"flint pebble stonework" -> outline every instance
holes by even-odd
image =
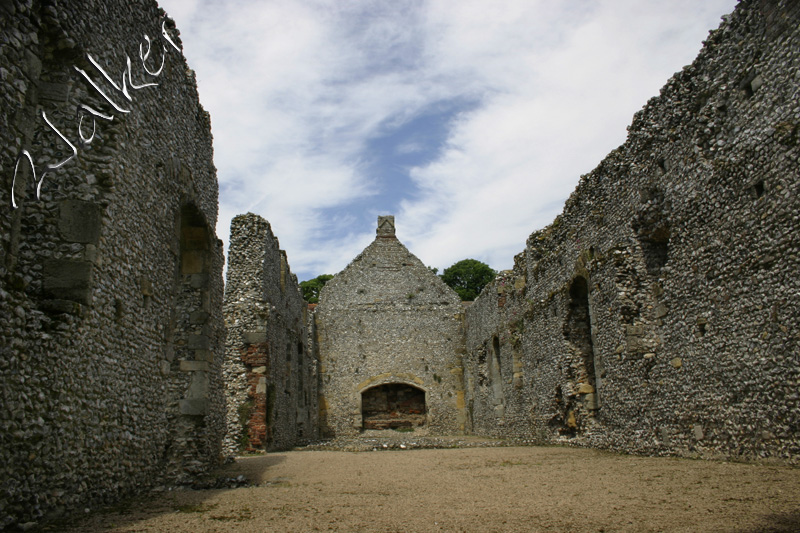
[[[215,234],[218,187],[213,163],[209,116],[199,104],[193,72],[185,64],[178,31],[154,1],[101,2],[84,0],[65,2],[22,2],[13,0],[0,4],[0,248],[0,530],[22,524],[28,529],[38,522],[78,511],[165,483],[187,482],[218,463],[225,426],[221,373],[224,326],[221,318],[223,249]],[[31,153],[38,181],[45,167],[67,160],[74,152],[53,127],[75,147],[78,154],[42,179],[39,200],[28,160],[23,158],[15,185],[13,209],[11,196],[16,158],[23,148]],[[126,55],[131,58],[130,100],[108,83],[89,59],[90,55],[119,85],[127,68]],[[80,135],[76,115],[81,104],[114,118],[108,121],[85,111]],[[127,114],[116,110],[75,68],[84,71]],[[151,53],[145,64],[156,75],[146,74],[138,51],[150,39]]]
[[[678,74],[634,117],[626,142],[583,178],[554,223],[530,236],[525,251],[516,257],[514,269],[500,274],[467,311],[467,354],[464,365],[467,400],[475,433],[546,442],[566,442],[636,453],[797,461],[800,456],[800,259],[800,143],[800,4],[795,1],[743,1],[708,38],[698,58]]]
[[[290,270],[287,258],[269,224],[260,216],[249,213],[234,218],[231,224],[228,271],[224,302],[224,314],[228,330],[224,370],[227,404],[227,432],[224,445],[227,454],[249,451],[284,449],[317,438],[317,362],[309,344],[308,306],[303,299],[296,277]]]
[[[316,335],[320,364],[320,423],[324,436],[343,436],[357,434],[363,429],[421,429],[437,434],[463,433],[466,429],[466,417],[464,412],[461,360],[464,345],[463,306],[455,292],[402,245],[395,235],[394,216],[379,217],[376,239],[360,255],[323,287],[315,314]]]
[[[324,287],[317,310],[310,312],[268,223],[252,213],[233,219],[224,324],[221,244],[214,233],[218,193],[208,114],[199,105],[194,77],[183,58],[179,33],[153,0],[44,2],[9,1],[0,4],[0,419],[0,528],[26,528],[165,483],[190,483],[235,451],[280,449],[324,436],[378,450],[452,442],[448,435],[468,433],[516,442],[561,443],[646,454],[798,462],[800,445],[800,3],[792,0],[743,0],[709,37],[695,62],[675,75],[634,117],[626,142],[583,177],[554,223],[530,235],[512,270],[501,272],[469,308],[396,238],[393,217],[380,217],[375,241]],[[23,149],[30,150],[38,180],[47,165],[64,164],[41,180],[40,197],[26,158],[12,190],[15,162]],[[129,99],[103,77],[89,55],[120,84],[130,55]],[[414,438],[386,439],[387,429],[414,430]],[[145,71],[137,51],[152,48]],[[103,88],[105,96],[76,70],[77,66]],[[79,143],[95,126],[92,144]]]
[[[380,217],[376,240],[324,287],[310,326],[319,363],[320,428],[324,436],[347,438],[365,431],[423,427],[435,434],[464,432],[525,442],[563,443],[645,454],[797,462],[800,453],[799,336],[800,286],[798,279],[800,80],[800,6],[795,1],[743,1],[709,37],[695,62],[681,71],[634,118],[627,141],[581,180],[554,223],[532,234],[512,270],[501,272],[464,314],[455,297],[395,238],[394,217]]]

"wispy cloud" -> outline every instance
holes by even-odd
[[[189,63],[197,72],[201,100],[211,114],[221,192],[218,234],[226,240],[231,216],[251,210],[269,219],[300,279],[340,270],[373,238],[376,215],[395,212],[399,237],[426,263],[443,268],[464,257],[483,259],[496,268],[510,268],[514,254],[522,250],[528,233],[552,221],[581,175],[592,169],[606,153],[623,142],[632,114],[657,92],[671,74],[692,60],[706,35],[735,4],[735,0],[676,1],[609,0],[593,2],[408,0],[396,2],[276,1],[223,3],[199,0],[162,0],[161,4],[177,21]]]

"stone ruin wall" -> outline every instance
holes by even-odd
[[[747,0],[710,36],[696,61],[679,73],[635,117],[626,142],[583,178],[552,225],[531,235],[513,270],[502,273],[467,311],[468,330],[465,375],[468,405],[475,433],[548,442],[568,442],[635,453],[796,460],[800,454],[800,260],[800,160],[800,3]]]
[[[228,329],[224,370],[227,404],[227,431],[224,446],[227,455],[247,451],[283,449],[317,438],[317,362],[309,342],[308,323],[308,307],[302,296],[296,277],[290,270],[285,252],[281,250],[268,222],[258,215],[248,214],[235,217],[231,224],[228,271],[223,311]]]
[[[342,271],[323,287],[315,314],[317,347],[320,359],[320,423],[324,435],[329,437],[355,435],[362,429],[362,393],[375,387],[390,384],[409,386],[425,391],[427,415],[426,429],[433,434],[455,434],[464,432],[466,423],[461,375],[461,357],[464,350],[463,307],[457,295],[404,246],[396,237],[393,217],[380,217],[376,239]]]
[[[10,2],[0,5],[0,101],[0,354],[0,528],[62,515],[169,481],[186,481],[240,446],[244,418],[252,448],[283,448],[317,435],[317,378],[323,379],[321,412],[333,433],[354,433],[360,414],[352,402],[363,387],[406,379],[426,389],[439,432],[463,431],[546,442],[563,441],[639,453],[798,459],[800,405],[798,239],[798,141],[800,130],[800,4],[783,0],[745,0],[710,38],[695,63],[676,75],[634,119],[627,142],[585,176],[553,225],[531,235],[513,270],[502,274],[467,311],[466,354],[460,302],[432,297],[436,283],[387,286],[328,283],[330,306],[341,305],[342,315],[333,321],[318,307],[320,345],[339,343],[317,377],[313,327],[287,264],[267,224],[251,215],[236,220],[261,236],[256,260],[232,244],[227,313],[232,327],[223,377],[222,248],[216,237],[217,187],[207,113],[199,105],[194,78],[182,55],[160,33],[163,14],[153,1]],[[15,162],[22,149],[30,150],[37,173],[68,158],[73,148],[46,124],[42,110],[78,153],[41,182],[41,198],[24,159],[11,199]],[[130,55],[133,82],[154,81],[158,86],[130,90],[130,102],[103,79],[88,54],[119,80]],[[76,111],[82,103],[115,118],[110,121],[84,113],[84,136],[94,124],[97,132],[90,146],[79,144]],[[164,56],[164,69],[157,77],[144,74],[137,51],[146,33],[153,43],[152,71]],[[386,369],[384,355],[397,346],[414,362]],[[391,260],[424,281],[424,266],[394,253]],[[127,114],[114,109],[74,68],[83,69]],[[325,389],[327,378],[357,372],[363,380]],[[227,419],[223,380],[227,382],[228,424],[233,440],[221,446]],[[376,357],[354,367],[352,347]],[[167,36],[180,47],[178,32],[167,18]],[[237,278],[235,263],[256,275]],[[354,334],[358,320],[370,328]]]
[[[221,373],[224,326],[221,314],[223,253],[215,234],[218,186],[213,164],[209,117],[199,104],[194,78],[182,55],[161,34],[163,13],[154,1],[104,2],[97,1],[25,2],[13,0],[0,5],[0,80],[0,283],[0,528],[51,518],[170,481],[184,481],[218,463],[225,420]],[[47,164],[57,164],[70,156],[71,148],[46,123],[41,112],[77,149],[77,155],[42,181],[40,200],[26,160],[22,160],[15,190],[16,209],[12,209],[11,191],[16,159],[22,148],[30,151],[38,177]],[[88,60],[89,53],[119,84],[129,55],[133,83],[156,82],[158,86],[129,90],[131,102],[112,87]],[[97,135],[88,146],[80,145],[76,112],[80,104],[114,117],[110,121],[84,113],[83,136],[89,139],[94,121]],[[155,73],[164,55],[164,69],[157,77],[145,74],[138,51],[147,34],[153,43],[148,68]],[[125,113],[115,110],[73,67],[82,68]],[[167,33],[177,46],[181,44],[171,19],[166,20]]]

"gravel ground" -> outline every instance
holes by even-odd
[[[431,531],[606,531],[662,531],[779,532],[800,531],[800,469],[794,467],[620,455],[595,450],[560,447],[513,447],[501,442],[476,439],[374,438],[315,445],[301,450],[240,458],[220,471],[205,486],[240,487],[199,490],[165,488],[67,524],[49,526],[50,530],[81,532],[200,532],[367,531],[400,532]],[[362,453],[341,450],[369,450]]]

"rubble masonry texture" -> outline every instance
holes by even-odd
[[[341,272],[323,287],[315,314],[316,335],[320,366],[320,425],[325,436],[343,436],[358,433],[362,428],[362,394],[375,387],[388,384],[402,384],[424,391],[429,431],[441,434],[464,433],[466,426],[463,398],[461,359],[464,343],[463,306],[455,292],[404,247],[395,236],[394,217],[379,217],[376,239]]]
[[[307,305],[303,299],[295,276],[290,271],[285,252],[281,250],[268,222],[258,215],[248,214],[235,217],[231,224],[227,278],[224,302],[224,313],[228,332],[225,355],[224,373],[227,403],[227,432],[224,445],[226,453],[231,454],[244,450],[258,450],[286,448],[317,437],[317,361],[310,347],[307,323]]]
[[[627,141],[582,180],[553,224],[532,234],[511,271],[502,272],[463,315],[455,296],[395,238],[393,217],[380,217],[376,241],[325,286],[310,325],[319,362],[320,429],[325,436],[355,435],[363,428],[362,397],[365,392],[386,383],[423,389],[428,409],[428,429],[434,433],[463,432],[535,442],[561,442],[639,453],[706,457],[767,458],[796,462],[800,451],[800,352],[800,321],[798,166],[800,123],[800,4],[775,0],[743,1],[709,37],[695,62],[676,75],[634,118]]]
[[[321,434],[348,436],[361,430],[361,394],[390,383],[425,391],[427,430],[441,434],[465,432],[540,442],[564,442],[636,453],[797,460],[800,453],[800,236],[800,160],[800,3],[786,0],[744,0],[709,38],[696,61],[675,76],[634,118],[627,141],[582,179],[553,224],[531,235],[513,270],[502,273],[466,311],[455,295],[395,238],[393,219],[381,217],[376,240],[324,288],[317,311],[309,314],[277,241],[265,220],[250,214],[233,220],[225,315],[231,332],[224,349],[222,250],[216,237],[217,189],[208,116],[198,103],[194,77],[180,54],[160,36],[162,14],[153,1],[3,2],[0,20],[0,203],[9,207],[14,164],[21,148],[31,149],[38,171],[69,156],[68,146],[44,123],[41,110],[73,141],[78,141],[76,110],[81,103],[114,115],[113,122],[96,119],[97,139],[43,182],[40,201],[26,165],[14,191],[20,208],[0,210],[0,528],[61,515],[168,481],[187,481],[236,449],[283,448]],[[131,101],[103,85],[130,113],[115,112],[73,68],[80,67],[102,82],[89,53],[118,80],[128,53],[133,59],[134,80],[158,81],[158,86],[131,91]],[[143,73],[137,51],[147,33],[154,42],[153,70],[166,46],[164,71],[155,78]],[[179,45],[178,33],[167,19],[167,33]]]
[[[627,141],[584,177],[553,224],[531,235],[513,270],[502,273],[467,311],[466,400],[475,433],[548,442],[562,440],[628,452],[709,457],[778,458],[795,462],[800,454],[800,201],[800,146],[800,4],[792,1],[744,1],[708,39],[697,60],[678,74],[634,118]]]
[[[219,462],[225,425],[222,375],[222,247],[215,235],[218,187],[213,163],[209,116],[199,105],[194,78],[182,55],[161,34],[163,13],[154,1],[103,2],[87,0],[65,2],[9,1],[0,6],[0,102],[0,322],[0,528],[54,517],[168,482],[185,481]],[[11,209],[11,190],[16,158],[21,148],[31,151],[37,173],[71,155],[71,148],[44,122],[41,111],[78,150],[78,155],[43,180],[40,199],[25,161],[14,191],[19,208]],[[76,111],[81,104],[114,116],[112,121],[96,118],[96,136],[89,146],[80,146]],[[158,87],[129,88],[130,102],[106,81],[88,59],[90,54],[119,84],[126,69],[126,53],[132,60],[132,83],[157,82]],[[156,73],[164,55],[164,69],[157,77],[145,74],[138,51],[147,34],[153,45],[147,68]],[[117,112],[74,68],[83,69],[126,113]],[[167,34],[180,47],[174,24],[166,19]],[[82,129],[84,138],[92,131],[91,115],[86,115]]]

